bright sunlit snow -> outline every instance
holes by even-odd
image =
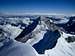
[[[68,43],[65,38],[68,38],[68,36],[75,36],[75,35],[70,34],[63,32],[64,33],[60,35],[62,36],[58,39],[55,47],[51,49],[45,50],[45,53],[43,54],[38,54],[37,52],[32,46],[37,43],[42,39],[43,39],[44,34],[48,31],[45,31],[48,29],[44,22],[42,20],[40,25],[40,23],[39,23],[36,28],[32,31],[32,35],[29,35],[33,37],[32,38],[28,40],[25,44],[25,45],[21,46],[23,45],[18,46],[24,48],[28,51],[25,51],[23,52],[23,51],[22,50],[24,49],[21,49],[19,50],[22,51],[23,53],[22,52],[22,56],[23,54],[25,52],[27,52],[26,55],[27,56],[28,54],[31,55],[32,54],[32,56],[36,56],[34,55],[41,56],[75,56],[75,42],[72,42]],[[4,26],[9,29],[6,30],[11,31],[9,32],[13,35],[11,35],[11,39],[15,40],[14,39],[24,30],[20,27],[24,27],[24,28],[29,25],[29,24],[33,22],[34,21],[30,21],[30,18],[25,18],[17,20],[19,19],[17,18],[10,18],[8,19],[6,18],[8,22],[8,24],[4,23],[5,25]],[[60,21],[56,21],[53,23],[60,24],[64,23],[64,24],[68,22],[70,20],[66,18],[61,19]],[[17,24],[26,24],[26,26],[25,27]],[[13,55],[12,54],[14,53],[16,55],[14,56],[16,56],[17,53],[16,53],[13,51],[14,52],[9,54]],[[34,51],[32,53],[27,53],[29,52],[30,51]],[[0,18],[2,21],[0,22],[3,22],[3,19]],[[2,45],[1,42],[0,45]],[[13,26],[11,25],[14,24]],[[18,52],[17,49],[16,51]],[[15,43],[14,45],[16,45]],[[26,45],[26,47],[24,46]],[[11,52],[12,50],[10,51]]]

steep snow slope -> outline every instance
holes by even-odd
[[[64,39],[68,37],[68,36],[72,36],[73,35],[66,34],[64,33],[58,40],[57,44],[56,44],[55,48],[51,49],[45,51],[45,54],[39,56],[75,56],[75,42],[69,43]]]
[[[46,32],[47,31],[42,31],[41,29],[43,26],[40,27],[39,24],[33,32],[33,38],[28,40],[27,43],[30,43],[28,44],[33,45],[38,42],[42,39],[43,39],[43,37]]]
[[[75,42],[71,42],[71,43],[69,43],[65,40],[65,38],[68,38],[68,36],[74,36],[70,34],[63,33],[63,35],[61,35],[61,37],[58,39],[58,41],[56,45],[53,49],[50,49],[45,51],[45,54],[38,54],[38,56],[75,56]],[[37,34],[38,37],[34,38],[34,40],[30,40],[28,41],[29,43],[30,44],[32,45],[38,42],[40,39],[42,39],[42,38],[40,38],[40,36],[43,37],[43,34],[41,32],[40,35]],[[39,39],[39,40],[38,40]],[[30,41],[30,42],[29,42]]]
[[[71,42],[71,43],[69,43],[64,39],[67,38],[68,36],[72,36],[71,34],[66,34],[66,33],[63,33],[63,35],[59,38],[57,43],[56,45],[55,48],[51,49],[45,51],[45,54],[40,55],[38,54],[38,56],[75,56],[74,52],[75,53],[75,42]],[[43,38],[44,33],[46,33],[46,31],[42,31],[42,29],[41,30],[39,24],[36,29],[34,30],[35,31],[34,34],[35,36],[33,38],[27,41],[28,44],[32,45],[38,42]],[[22,31],[20,28],[17,27],[14,27],[15,26],[7,25],[8,28],[10,28],[9,31],[11,31],[13,36],[13,37],[16,37]],[[63,23],[64,21],[65,23],[68,22],[68,20],[66,21],[66,19],[65,20],[62,20],[62,22],[59,23]],[[28,24],[26,20],[23,21],[26,22]],[[28,22],[30,21],[28,20]],[[39,31],[41,31],[39,32]],[[56,22],[57,23],[57,22]],[[40,29],[40,30],[39,29]],[[37,31],[36,30],[37,30]],[[38,32],[38,33],[37,32]]]

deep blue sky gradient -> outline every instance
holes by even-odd
[[[37,12],[41,12],[44,13],[42,12],[47,13],[59,13],[63,14],[61,13],[68,14],[75,14],[75,0],[0,0],[0,12],[6,12],[13,13],[17,12],[22,13],[29,12],[27,13]]]

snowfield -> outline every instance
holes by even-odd
[[[65,33],[64,31],[62,35],[61,33],[61,37],[59,38],[55,47],[51,49],[45,50],[45,53],[43,54],[38,54],[37,51],[35,51],[36,55],[39,56],[75,56],[75,42],[72,42],[68,43],[65,38],[68,38],[68,36],[75,36],[75,35]],[[39,25],[41,24],[37,25],[37,26],[32,33],[33,33],[32,37],[34,37],[30,39],[24,44],[27,44],[31,46],[32,46],[37,43],[42,39],[43,39],[44,34],[46,33],[46,29],[48,29],[46,25],[45,25],[43,21],[41,23],[43,24]],[[12,34],[11,38],[13,39],[17,37],[17,36],[24,30],[19,27],[23,27],[19,25],[16,27],[17,26],[12,26],[11,23],[14,23],[15,24],[19,22],[20,21],[14,21],[14,20],[18,20],[16,18],[13,20],[13,18],[9,18],[12,20],[10,24],[6,24],[5,27],[10,28],[6,30],[9,30]],[[23,23],[27,25],[30,25],[28,24],[34,22],[29,20],[31,19],[27,18],[22,20],[20,19],[22,22]],[[61,21],[60,19],[60,23],[59,21],[55,21],[54,23],[59,24],[65,23],[69,21],[70,20],[68,20],[65,18],[64,17]],[[27,49],[29,50],[25,49],[28,51],[31,51],[35,49]],[[29,54],[28,52],[27,54]]]
[[[57,44],[56,45],[53,49],[46,50],[45,53],[46,54],[40,54],[37,56],[75,56],[75,42],[71,43],[69,43],[64,39],[67,38],[69,36],[73,36],[71,35],[68,34],[68,36],[65,32],[58,40]],[[35,41],[37,41],[36,38]],[[66,35],[66,36],[65,37],[65,35]]]
[[[46,49],[45,54],[39,54],[39,56],[75,56],[75,42],[69,43],[64,39],[69,37],[67,36],[75,36],[75,35],[67,34],[63,32],[63,33],[60,38],[59,38],[57,43],[55,47],[52,49],[47,50]],[[33,38],[27,41],[27,44],[28,42],[31,46],[32,45],[40,41],[43,37],[44,33],[47,33],[44,31],[39,32],[41,33],[35,34],[37,35]],[[39,27],[38,26],[38,28],[39,28]]]
[[[65,37],[65,35],[61,36],[58,40],[58,41],[55,47],[55,48],[48,50],[45,51],[45,56],[75,56],[75,49],[74,51],[75,47],[74,49],[75,45],[75,41],[74,43],[69,43],[64,39]],[[68,37],[68,36],[67,35],[67,37]],[[72,46],[72,44],[73,44],[73,45]]]

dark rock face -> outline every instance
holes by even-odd
[[[35,29],[39,22],[40,18],[39,16],[36,20],[35,19],[33,23],[29,25],[24,29],[23,30],[20,35],[15,38],[15,40],[19,41],[23,38],[24,40],[24,37],[30,33]]]
[[[47,31],[44,36],[42,40],[41,40],[37,43],[33,45],[33,46],[39,54],[44,54],[45,50],[54,48],[56,45],[58,38],[61,36],[59,32],[58,31],[50,32],[52,31]],[[64,24],[65,23],[61,24],[55,24],[59,27],[62,27],[65,31],[67,33],[71,34],[75,34],[75,27],[74,29],[75,25],[75,17],[69,17],[68,19],[70,20],[68,22]],[[66,41],[70,43],[70,42],[74,42],[75,41],[75,37],[70,37],[70,35],[67,39],[66,37]],[[61,21],[59,19],[57,20],[53,20],[56,21]],[[52,17],[51,19],[53,19]]]
[[[75,34],[75,27],[74,29],[75,25],[75,20],[74,22],[75,18],[75,17],[70,17],[69,20],[70,18],[69,22],[66,23],[63,28],[64,28],[67,33],[71,34]]]
[[[60,34],[58,31],[59,30],[57,30],[53,32],[51,31],[47,31],[44,35],[42,40],[41,40],[37,43],[33,45],[33,46],[38,53],[40,54],[44,54],[45,50],[51,49],[55,47],[58,39],[61,35]]]
[[[74,42],[75,42],[75,36],[67,36],[69,37],[64,39],[69,43]]]
[[[62,27],[65,31],[67,33],[71,34],[75,34],[75,17],[69,17],[69,21],[65,24],[56,24],[57,26]]]

